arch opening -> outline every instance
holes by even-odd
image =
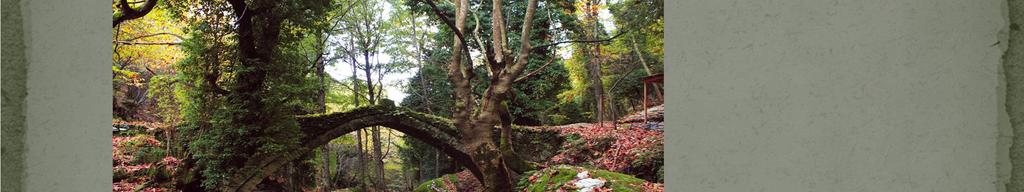
[[[252,191],[265,178],[286,164],[318,147],[328,144],[331,140],[362,129],[375,126],[383,126],[410,136],[426,143],[450,157],[460,165],[472,172],[477,179],[482,179],[482,174],[469,155],[458,148],[461,137],[460,133],[449,120],[442,118],[401,108],[380,105],[355,109],[347,112],[301,116],[297,119],[304,134],[301,147],[288,153],[272,154],[254,157],[248,160],[246,165],[233,177],[227,183],[228,191]]]

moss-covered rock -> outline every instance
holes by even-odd
[[[603,181],[603,185],[598,188],[605,189],[611,189],[611,191],[663,191],[663,187],[661,184],[651,183],[646,181],[629,175],[605,170],[563,165],[558,165],[534,171],[528,172],[520,179],[517,185],[517,191],[526,191],[535,192],[565,190],[572,191],[579,190],[575,183],[583,179],[594,179]],[[584,172],[588,174],[579,174]]]

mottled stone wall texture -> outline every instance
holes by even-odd
[[[666,28],[672,35],[666,37],[667,92],[676,100],[669,100],[666,143],[667,179],[666,187],[675,191],[1006,191],[1010,178],[1009,149],[1014,128],[1021,134],[1020,124],[1010,125],[1003,72],[1003,55],[1007,48],[1008,14],[1006,0],[956,1],[952,0],[848,1],[795,0],[787,1],[738,0],[706,1],[666,1]],[[1024,95],[1009,101],[1024,105]]]

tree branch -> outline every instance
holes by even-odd
[[[553,63],[555,57],[553,56],[551,57],[550,57],[546,64],[545,64],[538,68],[516,79],[512,82],[518,82],[522,81],[535,74],[542,70],[548,66]]]
[[[502,5],[502,0],[492,0],[492,42],[493,50],[498,53],[494,55],[495,59],[495,64],[500,65],[505,65],[505,60],[506,54],[512,54],[508,47],[507,42],[505,27],[505,19],[503,15]],[[529,22],[525,22],[525,18],[523,22],[529,24]],[[495,66],[498,67],[505,67],[503,66]]]
[[[182,43],[180,42],[140,42],[122,41],[113,41],[113,43],[115,43],[125,45],[179,45]]]
[[[219,78],[219,74],[205,74],[205,79],[211,87],[210,87],[213,92],[224,95],[229,93],[230,92],[225,89],[224,89],[217,84],[217,79]]]
[[[185,38],[181,36],[176,34],[164,32],[160,33],[158,33],[145,35],[139,36],[125,40],[123,41],[132,41],[137,40],[143,38],[156,36],[163,35],[168,35],[173,36],[179,39],[183,39]]]
[[[474,29],[474,38],[478,44],[480,50],[485,56],[485,63],[489,74],[493,76],[495,73],[494,71],[499,69],[494,65],[497,63],[494,59],[494,55],[493,50],[485,45],[484,41],[481,40],[479,31],[480,29],[480,20],[477,14],[475,9],[473,14],[475,21],[476,25]]]
[[[594,43],[610,41],[615,39],[626,33],[627,32],[620,32],[620,33],[615,35],[615,36],[605,39],[595,40],[575,40],[556,42],[547,44],[535,47],[533,47],[534,51],[536,49],[553,46],[561,44],[570,43]]]
[[[520,35],[521,35],[520,40],[521,41],[518,56],[515,61],[512,65],[506,65],[504,70],[509,76],[510,74],[509,80],[513,79],[521,73],[528,63],[528,58],[533,49],[530,44],[530,35],[532,30],[533,18],[536,10],[537,4],[537,0],[529,0],[527,9],[524,17],[524,21]]]
[[[159,33],[144,35],[136,37],[131,38],[127,40],[118,40],[112,41],[117,44],[128,45],[178,45],[182,42],[181,41],[175,42],[135,42],[135,40],[150,37],[162,35],[168,35],[173,36],[179,39],[185,39],[181,36],[176,34],[163,32],[165,33]]]
[[[455,33],[461,43],[462,49],[466,52],[467,62],[469,62],[469,66],[473,66],[472,58],[469,58],[470,51],[467,45],[466,40],[462,31],[457,28],[454,22],[448,19],[444,14],[436,5],[432,0],[417,0],[423,2],[429,5],[431,9],[442,21],[446,25]],[[463,78],[471,79],[473,75],[472,71],[466,68],[463,73],[466,73],[467,76]]]
[[[158,0],[146,0],[142,7],[138,10],[131,8],[130,3],[126,0],[120,0],[118,7],[121,12],[121,14],[114,18],[112,27],[115,27],[121,23],[130,20],[140,18],[144,16],[150,12],[157,4]]]

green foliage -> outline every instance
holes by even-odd
[[[331,81],[327,82],[327,91],[326,95],[327,113],[348,111],[357,108],[352,97],[356,97],[361,105],[364,105],[368,103],[368,98],[363,95],[355,95],[352,90],[353,82],[358,86],[360,90],[366,90],[367,88],[365,81],[354,81],[351,79],[347,79],[340,82],[336,81]]]
[[[178,102],[175,98],[175,88],[173,76],[167,75],[157,75],[150,78],[148,85],[147,97],[156,101],[157,107],[156,113],[162,118],[164,122],[175,126],[180,120],[178,106]]]
[[[189,23],[187,39],[181,44],[186,57],[174,66],[177,71],[178,91],[181,103],[181,113],[184,118],[182,134],[190,140],[189,150],[201,168],[205,179],[203,185],[209,190],[219,185],[251,157],[265,154],[286,153],[299,146],[301,134],[298,125],[291,116],[312,112],[315,106],[315,95],[321,86],[313,73],[314,57],[319,55],[318,35],[322,34],[326,25],[322,20],[330,5],[328,1],[297,1],[279,2],[274,11],[265,13],[267,17],[283,17],[277,42],[272,52],[274,60],[254,67],[242,67],[232,20],[226,19],[234,16],[227,2],[221,1],[198,2],[183,1],[169,3],[172,14],[178,18]],[[263,85],[254,90],[235,88],[244,81],[262,81]],[[243,75],[258,70],[268,73],[264,79],[243,79]],[[261,28],[262,20],[253,20],[257,30],[274,30]],[[218,89],[231,90],[225,94],[218,93]],[[260,6],[258,2],[249,2],[249,6]],[[223,10],[210,12],[196,10]]]
[[[436,65],[425,65],[413,78],[409,79],[409,83],[405,90],[409,95],[402,101],[401,105],[410,108],[414,110],[423,112],[432,111],[435,115],[448,117],[451,115],[450,106],[454,106],[454,101],[451,97],[453,90],[452,86],[448,80],[446,70]]]
[[[589,76],[587,66],[593,59],[600,59],[601,81],[606,94],[613,100],[609,101],[610,106],[620,110],[618,115],[625,115],[620,112],[640,110],[637,106],[643,96],[641,78],[649,75],[647,71],[649,67],[651,75],[663,72],[663,0],[626,0],[616,2],[605,6],[612,14],[616,28],[610,34],[624,33],[620,36],[608,42],[598,43],[583,43],[573,44],[571,57],[564,63],[569,75],[569,89],[559,94],[560,104],[566,108],[561,110],[559,114],[578,114],[582,117],[569,118],[565,119],[592,119],[591,114],[597,106],[593,93],[589,88],[592,83],[597,81]],[[609,38],[600,22],[591,21],[580,11],[576,15],[581,23],[573,31],[579,31],[576,38],[587,38],[588,34],[600,39]],[[595,55],[595,46],[600,46],[600,53]]]
[[[144,163],[157,162],[166,156],[164,149],[153,147],[144,147],[137,150],[134,154],[134,159],[138,164]]]

